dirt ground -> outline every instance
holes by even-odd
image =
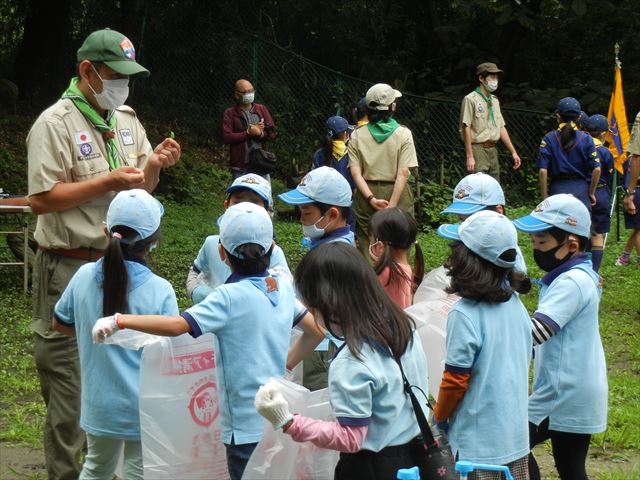
[[[5,443],[0,443],[0,479],[7,480],[42,480],[46,478],[46,473],[44,469],[44,457],[42,449],[18,446],[12,446]],[[588,471],[592,479],[598,478],[599,474],[610,473],[620,473],[620,478],[637,479],[640,471],[640,456],[635,454],[631,456],[619,453],[608,452],[605,456],[592,447],[590,456],[588,460]],[[535,449],[534,453],[541,469],[543,479],[556,479],[552,455],[543,445]],[[623,472],[629,474],[623,476]]]

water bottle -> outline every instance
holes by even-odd
[[[397,480],[420,480],[419,468],[416,466],[408,469],[399,469],[397,472]]]

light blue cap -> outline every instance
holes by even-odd
[[[135,242],[147,238],[158,230],[164,211],[162,204],[152,196],[145,190],[141,189],[133,189],[118,193],[114,198],[108,208],[106,222],[108,230],[112,232],[114,227],[119,225],[128,227],[137,232],[137,236],[132,239],[129,238],[120,240],[124,243]]]
[[[267,202],[270,209],[273,205],[271,186],[269,181],[259,175],[253,173],[249,173],[241,176],[235,179],[230,187],[227,188],[226,192],[230,194],[239,189],[247,189],[251,190],[260,196],[263,200]]]
[[[508,261],[499,258],[506,250],[517,249],[517,232],[512,223],[505,216],[490,210],[484,210],[470,216],[459,225],[445,224],[438,227],[438,234],[444,238],[461,241],[465,246],[482,258],[498,266],[505,268],[513,268],[517,260]]]
[[[516,228],[527,233],[534,233],[547,230],[555,226],[560,229],[579,236],[590,238],[591,220],[590,213],[587,208],[582,202],[572,195],[568,194],[558,194],[549,197],[542,202],[528,215],[515,220],[513,222]]]
[[[327,166],[323,166],[309,172],[301,181],[299,185],[294,189],[277,196],[284,202],[291,205],[303,205],[318,202],[332,206],[345,207],[351,206],[352,200],[352,193],[351,188],[347,180],[336,170]]]
[[[273,227],[271,219],[266,210],[262,207],[249,202],[242,202],[228,208],[220,220],[220,240],[225,250],[236,256],[235,252],[237,248],[243,245],[251,243],[258,244],[263,248],[265,253],[271,248],[273,236]]]
[[[480,172],[465,176],[456,186],[453,195],[453,201],[442,213],[465,215],[470,215],[484,209],[488,206],[505,205],[505,198],[503,190],[497,180],[485,173]]]

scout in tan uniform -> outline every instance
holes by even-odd
[[[414,200],[411,188],[407,185],[410,174],[410,168],[417,168],[418,164],[416,152],[411,131],[397,122],[393,117],[396,107],[396,99],[402,96],[400,92],[385,84],[376,84],[367,91],[366,98],[369,123],[358,128],[352,133],[348,148],[350,170],[357,188],[354,199],[354,208],[356,216],[356,233],[359,249],[368,260],[370,259],[368,252],[369,246],[368,227],[369,219],[376,211],[389,207],[401,207],[414,217]]]
[[[625,266],[630,264],[630,256],[635,246],[637,256],[636,259],[636,265],[640,270],[640,112],[638,112],[633,125],[631,135],[628,143],[627,150],[629,157],[628,173],[625,177],[626,187],[623,201],[625,210],[624,214],[625,224],[625,228],[633,230],[632,231],[621,255],[616,261],[616,265],[621,266]]]
[[[107,29],[90,34],[77,53],[78,73],[60,99],[39,116],[27,137],[29,198],[32,209],[38,216],[35,236],[39,247],[34,265],[33,296],[34,307],[32,328],[35,333],[35,358],[47,411],[44,429],[45,462],[50,479],[77,478],[80,471],[79,456],[84,443],[84,435],[79,426],[80,402],[80,377],[76,341],[53,331],[51,326],[53,308],[72,276],[82,264],[99,259],[107,243],[103,224],[109,204],[116,192],[136,188],[152,191],[157,185],[161,169],[173,165],[180,158],[180,146],[173,139],[166,139],[154,150],[147,139],[145,131],[131,108],[123,105],[128,95],[128,83],[131,76],[148,76],[149,72],[136,62],[134,46],[123,34]]]
[[[509,137],[500,109],[500,105],[496,96],[491,94],[498,88],[499,75],[504,72],[493,63],[483,63],[477,66],[476,72],[479,82],[479,86],[465,97],[462,103],[460,121],[460,132],[465,146],[467,170],[471,173],[478,172],[488,173],[499,181],[500,169],[496,144],[500,139],[510,152],[514,161],[514,169],[519,169],[521,161]]]

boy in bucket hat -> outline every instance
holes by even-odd
[[[500,139],[512,155],[515,170],[520,167],[521,161],[509,137],[501,111],[499,101],[493,93],[498,87],[500,75],[504,72],[494,63],[486,62],[476,66],[476,74],[479,84],[474,91],[468,94],[463,100],[461,109],[459,130],[465,147],[467,172],[486,172],[499,181],[500,177],[500,168],[496,144]]]
[[[607,423],[607,376],[604,352],[599,332],[598,311],[601,292],[599,276],[593,270],[585,250],[591,231],[590,213],[580,200],[568,194],[557,194],[549,197],[538,205],[531,214],[513,221],[516,228],[530,234],[533,246],[533,257],[538,266],[548,273],[542,278],[538,306],[533,317],[533,342],[535,350],[533,389],[529,399],[530,448],[550,438],[556,466],[561,478],[587,478],[585,463],[591,435],[605,430]],[[529,464],[531,479],[540,479],[540,474],[536,461],[531,454]]]
[[[229,207],[220,221],[220,242],[218,249],[221,257],[229,263],[233,273],[224,285],[219,286],[203,301],[189,308],[179,316],[123,315],[119,313],[98,320],[93,329],[94,341],[99,342],[125,328],[166,336],[176,336],[187,332],[195,338],[207,332],[215,333],[217,340],[215,355],[223,442],[227,450],[227,461],[231,479],[240,480],[250,456],[263,434],[263,421],[252,404],[259,387],[273,377],[283,377],[292,326],[308,312],[296,300],[293,285],[289,280],[267,270],[274,244],[272,221],[264,207],[245,202]]]
[[[73,275],[84,263],[97,260],[107,245],[102,222],[105,218],[109,204],[117,192],[137,188],[153,191],[159,180],[161,169],[173,166],[180,158],[180,146],[174,139],[166,139],[153,150],[134,111],[124,104],[129,94],[129,79],[150,74],[135,60],[135,50],[129,39],[119,32],[107,29],[91,33],[77,52],[77,73],[60,99],[40,115],[27,136],[29,200],[33,212],[38,215],[35,237],[39,247],[34,264],[34,304],[32,328],[35,334],[34,354],[47,411],[44,429],[45,462],[49,478],[76,478],[80,471],[79,459],[84,442],[84,434],[78,424],[80,408],[80,375],[76,342],[53,331],[51,327],[52,308]]]

